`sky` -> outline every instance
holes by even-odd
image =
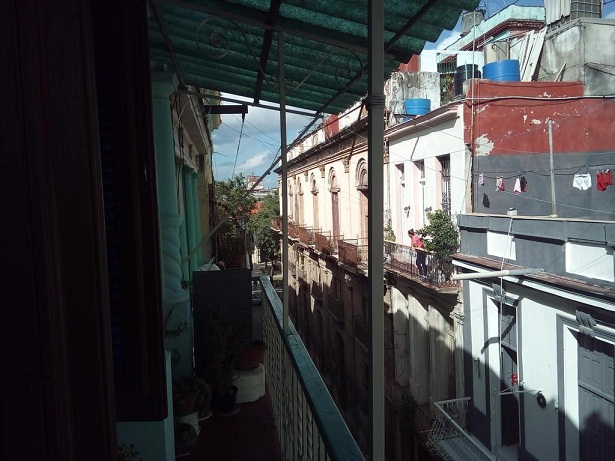
[[[277,156],[280,145],[280,131],[279,112],[272,110],[254,107],[249,107],[242,130],[241,115],[222,115],[222,125],[212,132],[214,148],[213,161],[214,179],[223,180],[237,174],[261,176]],[[486,9],[488,18],[505,7],[514,3],[521,6],[543,6],[543,0],[482,0],[479,8]],[[292,114],[287,114],[287,143],[291,143],[306,125],[312,121],[310,117]],[[459,21],[453,31],[444,31],[436,42],[425,44],[425,50],[444,49],[460,37],[461,21]],[[604,0],[604,18],[615,19],[615,0]],[[277,175],[272,172],[263,181],[264,187],[277,187]],[[223,96],[246,100],[232,95],[223,94]]]

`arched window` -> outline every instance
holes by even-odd
[[[358,190],[368,190],[368,177],[367,164],[365,159],[361,159],[358,164],[355,174],[355,183]]]
[[[296,187],[297,193],[295,199],[295,206],[296,208],[295,212],[296,222],[298,225],[302,225],[304,220],[303,207],[303,190],[301,178],[300,176],[297,176],[296,181]]]
[[[312,173],[310,177],[310,184],[312,196],[313,206],[313,220],[314,228],[319,228],[319,219],[318,188],[318,184],[316,178],[316,176]]]
[[[368,173],[366,159],[360,159],[355,173],[355,181],[356,187],[359,193],[360,211],[360,235],[362,239],[368,239],[368,199],[367,195],[368,187]]]
[[[336,246],[340,235],[340,224],[339,207],[338,194],[340,190],[338,186],[337,179],[335,172],[332,167],[329,174],[329,189],[331,193],[332,225],[332,236],[334,244]]]

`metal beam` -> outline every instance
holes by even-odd
[[[175,68],[175,73],[180,84],[185,87],[185,81],[178,62],[172,45],[171,40],[166,27],[163,16],[157,1],[155,0],[150,0],[151,9],[153,12],[166,45],[171,59]]]
[[[206,105],[202,106],[208,111],[203,115],[212,114],[240,114],[244,115],[248,113],[248,104],[243,104],[241,105]]]
[[[263,45],[261,50],[261,54],[259,58],[259,67],[264,72],[266,68],[271,50],[274,31],[270,27],[264,30],[263,39]],[[276,23],[281,5],[281,0],[272,0],[270,6],[268,16],[265,22],[270,26]],[[263,73],[259,73],[257,79],[254,90],[254,103],[259,103],[264,77]]]
[[[285,101],[286,92],[284,60],[284,32],[278,30],[278,63],[279,67],[278,72],[280,114],[280,133],[281,147],[280,145],[282,168],[282,195],[281,199],[282,213],[282,236],[283,286],[283,331],[286,336],[289,332],[289,298],[288,275],[288,263],[289,259],[288,248],[288,192],[287,143]]]
[[[382,0],[368,0],[368,34],[369,42],[368,65],[368,95],[366,101],[368,112],[368,235],[368,273],[371,334],[370,357],[370,388],[371,392],[370,411],[372,428],[370,442],[370,461],[384,461],[385,457],[384,358],[384,296],[383,237],[384,233],[383,218],[384,205],[383,207],[384,171],[383,163],[384,145],[384,109],[385,103],[384,86],[384,7]]]
[[[496,271],[480,272],[466,273],[454,274],[451,276],[452,280],[465,280],[482,279],[495,277],[516,276],[541,273],[544,272],[544,269],[533,269],[516,269]]]
[[[186,94],[197,96],[205,100],[212,99],[228,102],[237,103],[254,107],[257,107],[270,110],[279,111],[279,106],[274,106],[258,103],[249,102],[238,99],[209,94],[205,94],[194,91],[186,90],[179,90]],[[311,112],[295,109],[286,108],[285,112],[304,116],[321,118],[322,114],[319,112]],[[201,88],[197,85],[188,84],[197,88]]]

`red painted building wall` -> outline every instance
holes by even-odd
[[[579,82],[496,82],[477,78],[469,88],[464,107],[464,135],[466,144],[476,147],[475,155],[509,155],[517,153],[549,153],[548,121],[552,120],[553,134],[553,151],[559,153],[601,152],[615,149],[615,98],[583,98],[583,85]]]

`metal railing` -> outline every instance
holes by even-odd
[[[267,277],[259,277],[262,288],[263,318],[263,336],[268,348],[265,360],[266,381],[271,401],[283,459],[290,460],[298,459],[320,461],[365,460],[363,455],[329,393],[294,326],[290,323],[288,336],[283,333],[282,304]]]
[[[418,249],[414,251],[411,246],[400,244],[386,240],[384,242],[384,264],[386,268],[397,270],[406,274],[413,278],[421,280],[438,288],[459,288],[459,282],[451,279],[453,272],[453,266],[451,260],[440,257],[433,253]],[[419,251],[424,255],[424,263],[421,268],[417,263],[417,259],[420,264]]]
[[[303,244],[310,245],[314,245],[314,233],[315,233],[314,229],[308,228],[309,227],[297,226],[296,227],[298,234],[299,239]]]
[[[288,237],[291,238],[295,239],[299,239],[299,228],[300,227],[293,223],[288,222]]]
[[[289,261],[288,264],[288,269],[293,276],[295,276],[297,275],[297,271],[296,264],[292,262]]]
[[[429,448],[436,452],[442,459],[453,461],[489,461],[493,459],[489,452],[466,431],[467,415],[471,398],[465,398],[434,402],[437,413],[429,433]]]
[[[339,256],[340,260],[351,265],[357,266],[362,265],[367,265],[368,261],[368,246],[365,239],[349,239],[338,242]]]
[[[337,245],[335,244],[336,240],[331,236],[329,232],[315,231],[314,234],[314,241],[315,249],[320,252],[324,253],[333,254],[337,254]]]

